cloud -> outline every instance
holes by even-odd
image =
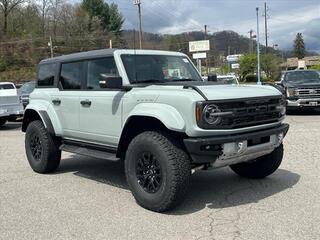
[[[247,36],[250,29],[256,30],[256,7],[260,7],[260,32],[262,40],[264,33],[262,12],[264,0],[164,0],[142,0],[142,23],[144,31],[159,33],[168,33],[173,34],[190,31],[198,31],[203,29],[204,24],[208,25],[210,31],[233,30],[243,35]],[[269,39],[270,45],[277,43],[283,49],[287,49],[292,47],[293,41],[297,32],[302,32],[304,36],[307,49],[320,52],[320,43],[319,39],[320,27],[320,4],[319,0],[268,0],[269,29]],[[137,29],[137,8],[132,4],[133,0],[115,0],[126,19],[124,29]]]

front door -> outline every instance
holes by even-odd
[[[108,57],[104,58],[96,59],[86,61],[86,78],[84,91],[81,91],[80,98],[80,118],[79,123],[80,135],[82,139],[94,143],[102,144],[114,147],[117,146],[121,132],[122,118],[121,120],[122,110],[122,102],[125,92],[119,90],[105,89],[101,89],[99,82],[101,79],[101,74],[110,75],[117,75],[118,73],[116,65],[113,57]]]

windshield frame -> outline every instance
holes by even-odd
[[[129,85],[134,84],[145,85],[173,83],[175,82],[179,82],[179,80],[169,81],[163,81],[155,82],[149,81],[151,82],[145,82],[141,81],[141,82],[137,81],[137,82],[130,80],[125,64],[123,60],[123,56],[127,55],[148,56],[155,56],[174,57],[187,59],[195,75],[197,76],[198,80],[194,78],[194,81],[202,82],[204,81],[200,74],[198,70],[188,56],[184,54],[180,53],[161,51],[157,51],[149,50],[151,51],[145,50],[136,50],[136,52],[131,52],[133,51],[127,52],[121,52],[117,57],[115,53],[115,58],[119,59],[121,63],[121,66],[119,66],[123,73],[122,76]],[[181,81],[185,81],[189,79],[181,78]],[[149,80],[153,80],[155,79],[151,79]]]

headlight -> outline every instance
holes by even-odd
[[[287,92],[286,90],[287,94],[287,96],[290,97],[294,97],[295,95],[295,89],[293,88],[287,88]]]
[[[280,113],[282,116],[286,114],[286,100],[284,96],[281,100],[279,107],[278,105],[277,108],[280,112]]]
[[[215,125],[219,124],[221,120],[220,114],[221,112],[217,105],[211,104],[209,104],[205,106],[202,112],[203,119],[206,123],[211,125]]]

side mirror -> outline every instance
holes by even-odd
[[[112,75],[106,74],[101,74],[101,80],[99,82],[100,87],[103,88],[117,89],[121,89],[123,86],[122,82],[122,78],[119,76]]]
[[[217,82],[217,74],[209,74],[208,77],[208,81],[211,82]]]

